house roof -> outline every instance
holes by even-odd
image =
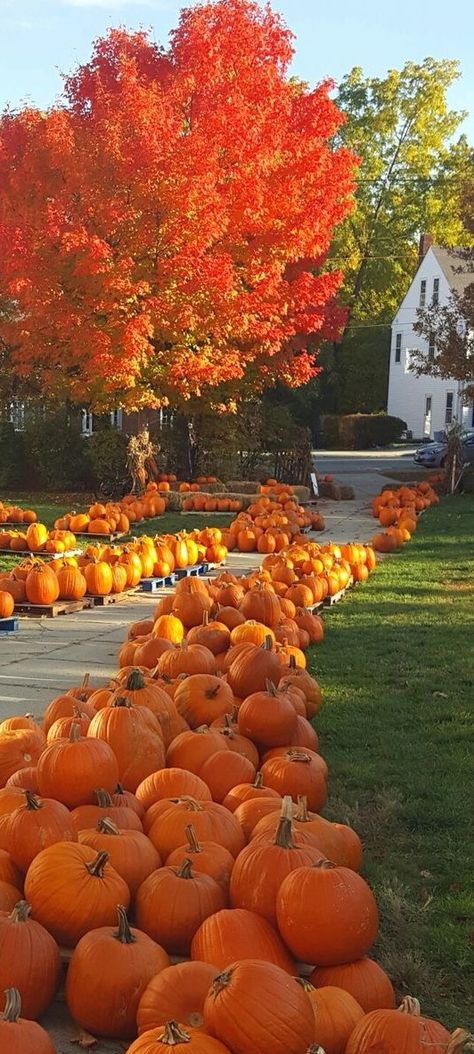
[[[451,288],[457,293],[462,294],[467,287],[474,282],[474,251],[455,247],[446,247],[432,244],[431,248]]]

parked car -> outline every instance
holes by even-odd
[[[415,453],[414,459],[415,463],[427,468],[438,467],[443,467],[445,463],[447,452],[447,441],[430,442],[426,444],[418,449]],[[474,429],[463,433],[462,437],[464,456],[464,460],[469,463],[474,462]]]

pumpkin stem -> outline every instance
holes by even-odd
[[[320,1045],[312,1044],[308,1049],[308,1050],[307,1054],[326,1054],[325,1050]]]
[[[202,847],[198,839],[195,829],[192,824],[185,826],[185,831],[188,841],[188,845],[189,851],[194,853],[198,853],[202,852]]]
[[[294,845],[292,836],[293,832],[292,817],[292,800],[290,796],[285,796],[282,801],[280,819],[273,844],[286,849],[293,849]]]
[[[164,1031],[161,1035],[157,1037],[157,1042],[161,1043],[165,1045],[174,1046],[187,1043],[191,1041],[191,1036],[177,1021],[168,1021],[164,1027]]]
[[[126,686],[127,690],[134,691],[145,688],[145,680],[142,671],[138,668],[134,668],[129,674],[127,679]]]
[[[271,651],[273,646],[273,638],[269,635],[268,634],[265,638],[264,644],[262,645],[262,649],[266,651]]]
[[[78,693],[78,697],[79,701],[85,701],[87,698],[87,690],[90,678],[90,673],[86,673],[83,678],[83,680]]]
[[[132,708],[131,702],[126,697],[120,696],[112,701],[110,705],[114,708],[122,707],[125,708]]]
[[[202,626],[206,627],[209,623],[209,614],[208,610],[203,612],[202,622]]]
[[[323,859],[311,865],[313,867],[325,870],[330,869],[335,869],[338,865],[331,861],[326,859]]]
[[[219,684],[214,687],[207,689],[205,693],[206,698],[210,700],[215,699],[221,689],[221,685]]]
[[[291,761],[295,761],[299,762],[310,763],[311,759],[309,755],[303,751],[294,749],[287,750],[286,757]]]
[[[291,653],[289,657],[289,662],[288,666],[291,671],[295,671],[297,669],[296,660],[295,656]]]
[[[100,818],[96,826],[97,831],[101,833],[112,835],[119,835],[120,831],[116,824],[108,817],[103,817],[105,818]]]
[[[468,1033],[463,1029],[458,1028],[453,1032],[447,1045],[445,1054],[461,1054],[461,1052],[470,1052],[474,1051],[474,1036],[472,1033]]]
[[[69,738],[69,742],[77,742],[81,737],[81,732],[80,723],[73,721],[70,729]]]
[[[234,707],[232,711],[233,712],[224,714],[224,731],[232,731],[232,725],[235,723],[235,719],[233,715],[234,711]],[[238,710],[235,708],[237,715]]]
[[[123,906],[119,905],[117,906],[118,922],[118,927],[117,931],[114,935],[115,939],[116,939],[123,944],[132,944],[136,942],[136,938],[131,931],[127,915],[126,910]]]
[[[95,793],[98,805],[102,808],[109,808],[113,806],[112,798],[107,790],[103,788],[96,788],[94,793]]]
[[[253,787],[257,789],[260,789],[264,787],[264,779],[263,774],[260,770],[256,772],[256,775],[253,783]]]
[[[25,792],[26,804],[25,806],[28,811],[36,811],[40,810],[43,806],[43,804],[39,797],[30,790],[28,788]]]
[[[94,861],[85,865],[91,875],[97,877],[102,878],[104,873],[104,868],[109,858],[109,854],[104,851],[99,851]]]
[[[315,988],[307,978],[297,976],[295,979],[300,986],[302,987],[305,992],[309,993],[316,990]],[[315,1047],[314,1049],[320,1049]]]
[[[187,809],[194,812],[203,811],[203,805],[199,801],[195,799],[190,796],[180,796],[180,797],[169,799],[174,803],[185,803]]]
[[[231,980],[233,971],[232,968],[228,968],[228,969],[218,974],[212,983],[212,992],[216,995],[222,990],[228,986]]]
[[[11,1023],[16,1023],[20,1017],[21,1011],[21,999],[20,994],[17,988],[12,987],[5,990],[5,1008],[3,1012],[0,1016],[4,1021]]]
[[[299,795],[297,799],[298,807],[294,818],[301,822],[305,823],[309,821],[309,817],[307,807],[307,797],[304,795]]]
[[[26,921],[31,913],[31,905],[25,900],[20,900],[15,905],[9,917],[12,922],[22,922]]]
[[[202,724],[194,729],[195,734],[206,734],[209,730],[209,726],[206,724]]]
[[[421,1016],[421,1009],[419,1001],[415,998],[409,995],[403,998],[398,1010],[402,1013],[414,1016]]]
[[[192,861],[187,857],[182,863],[176,873],[178,877],[185,879],[189,879],[193,878],[192,865]]]
[[[267,694],[271,695],[272,697],[276,697],[277,693],[277,691],[276,687],[272,681],[268,679],[265,682]]]
[[[125,790],[122,784],[118,782],[114,793],[119,795],[123,795],[125,794]]]

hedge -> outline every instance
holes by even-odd
[[[325,415],[321,420],[323,437],[322,445],[329,449],[364,449],[385,446],[398,439],[406,429],[406,422],[396,417],[385,414],[351,414],[349,415]]]

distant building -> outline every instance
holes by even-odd
[[[472,400],[466,401],[462,395],[462,383],[454,379],[443,379],[427,375],[417,376],[410,368],[413,350],[423,350],[428,359],[436,357],[435,343],[417,334],[412,327],[417,321],[417,310],[434,302],[447,303],[453,292],[462,293],[466,287],[474,281],[474,273],[465,270],[466,266],[461,250],[433,245],[426,235],[420,241],[420,265],[393,321],[389,370],[388,413],[404,420],[414,439],[434,438],[436,433],[444,432],[455,420],[467,428],[474,427],[474,406]]]

